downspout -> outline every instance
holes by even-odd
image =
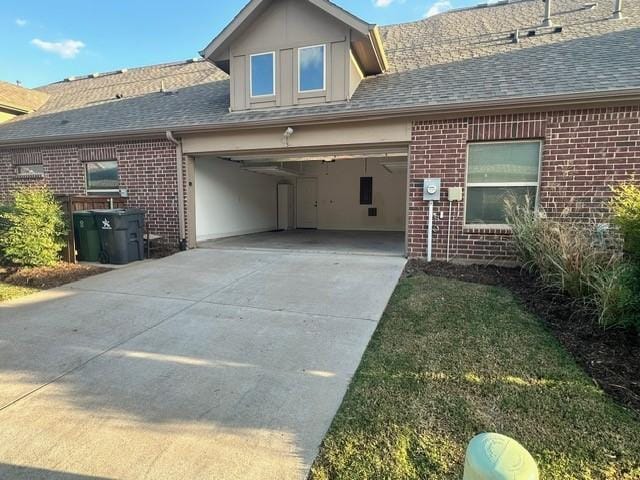
[[[554,24],[553,23],[551,19],[552,13],[552,0],[544,0],[545,2],[545,15],[542,24],[543,27],[550,27]]]
[[[187,249],[185,221],[184,187],[183,162],[183,150],[181,141],[177,140],[171,130],[166,130],[166,138],[176,146],[176,160],[178,200],[178,210],[179,232],[180,239],[179,242],[179,247],[182,252]]]
[[[622,0],[615,0],[615,4],[614,8],[613,17],[615,19],[621,19],[623,18],[622,13]]]

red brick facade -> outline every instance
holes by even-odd
[[[544,142],[540,184],[540,204],[552,215],[567,214],[580,218],[603,218],[611,186],[633,179],[640,171],[640,106],[477,117],[414,122],[410,155],[409,220],[407,231],[410,257],[425,257],[426,251],[428,204],[422,200],[423,190],[422,179],[431,177],[442,178],[443,200],[436,203],[433,255],[437,259],[446,259],[449,204],[446,196],[448,187],[465,187],[467,147],[468,142],[485,141],[540,139]],[[149,141],[134,141],[93,145],[63,145],[0,150],[0,195],[5,197],[15,185],[45,181],[59,194],[85,194],[85,162],[95,160],[118,160],[121,186],[129,192],[129,205],[145,208],[151,229],[165,237],[170,246],[178,245],[177,178],[175,163],[176,147],[166,139]],[[464,226],[464,202],[453,202],[451,208],[450,259],[458,261],[513,262],[509,231]],[[16,176],[16,165],[40,163],[44,166],[44,178],[25,178]]]
[[[426,254],[428,203],[422,200],[424,178],[443,178],[443,201],[436,203],[433,254],[436,259],[446,259],[449,206],[447,199],[447,187],[465,187],[467,143],[481,141],[539,139],[544,142],[540,186],[540,204],[551,215],[567,214],[579,218],[601,218],[606,212],[612,186],[628,180],[640,180],[637,176],[640,172],[640,106],[595,109],[463,118],[451,120],[414,122],[410,155],[409,221],[408,228],[409,256],[423,258]],[[464,226],[464,202],[453,202],[449,257],[459,261],[502,262],[514,261],[507,231]]]
[[[143,208],[147,213],[147,221],[152,232],[162,235],[168,245],[177,246],[179,234],[178,229],[176,147],[165,139],[84,145],[62,145],[0,150],[0,195],[5,199],[13,188],[19,185],[38,183],[46,183],[56,194],[82,195],[86,194],[85,163],[89,161],[98,161],[117,160],[121,187],[128,190],[128,206]],[[16,176],[16,165],[41,163],[44,168],[44,178],[26,178]]]

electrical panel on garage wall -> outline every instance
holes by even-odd
[[[373,177],[360,177],[360,205],[373,205]]]

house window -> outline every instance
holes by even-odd
[[[324,45],[307,47],[298,49],[298,78],[299,82],[298,89],[300,93],[318,91],[322,91],[326,89],[326,49]]]
[[[360,177],[360,205],[373,205],[373,177]]]
[[[262,97],[275,95],[275,85],[276,81],[275,74],[276,70],[275,63],[275,52],[251,55],[250,59],[251,97]]]
[[[527,196],[535,203],[538,195],[542,143],[538,141],[524,141],[520,142],[474,143],[468,145],[468,160],[466,210],[466,225],[506,225],[505,204],[505,196],[514,195],[520,200],[524,201]]]
[[[120,183],[119,185],[118,165],[116,161],[102,161],[100,162],[90,162],[86,164],[86,178],[87,192],[99,194],[102,193],[110,193],[119,192]]]
[[[44,166],[41,164],[35,164],[31,165],[20,165],[16,166],[16,172],[17,176],[22,177],[40,177],[44,176]]]

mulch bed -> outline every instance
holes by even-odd
[[[52,267],[26,268],[18,268],[12,267],[0,268],[0,281],[17,286],[44,289],[49,289],[61,286],[91,276],[108,271],[110,269],[101,267],[77,264],[60,263]]]
[[[509,268],[492,266],[460,265],[438,262],[428,263],[420,261],[410,261],[405,271],[405,276],[411,276],[421,271],[429,275],[456,279],[462,281],[502,287],[507,289],[517,296],[529,311],[538,316],[554,335],[584,368],[598,386],[623,405],[640,414],[640,335],[634,331],[619,329],[603,330],[592,317],[571,299],[563,295],[544,289],[533,275],[519,268]]]

